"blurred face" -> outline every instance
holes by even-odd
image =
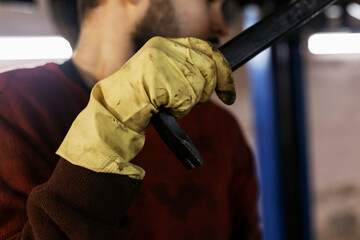
[[[173,3],[176,10],[180,37],[185,37],[190,36],[205,39],[219,38],[228,34],[228,28],[224,20],[222,10],[222,6],[225,0],[172,0]]]
[[[227,34],[228,34],[228,28],[224,20],[222,12],[222,5],[225,0],[150,0],[150,6],[145,16],[138,25],[133,35],[133,39],[137,50],[149,39],[154,36],[173,37],[187,37],[191,36],[216,42],[216,39]]]

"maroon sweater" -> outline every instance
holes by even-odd
[[[257,202],[258,192],[253,157],[236,122],[231,115],[210,102],[198,106],[179,123],[195,144],[204,159],[204,165],[197,169],[187,171],[161,140],[150,125],[146,135],[146,143],[139,155],[131,161],[147,170],[144,181],[138,181],[121,175],[97,173],[71,164],[54,154],[76,116],[87,104],[89,94],[70,62],[66,62],[66,68],[54,64],[50,64],[32,69],[21,69],[0,74],[0,239],[22,238],[27,239],[204,239],[260,239],[260,232],[258,226]]]

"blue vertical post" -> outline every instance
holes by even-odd
[[[271,67],[270,50],[266,50],[248,63],[249,74],[251,81],[250,85],[252,90],[252,95],[254,110],[256,134],[256,140],[257,150],[256,154],[259,162],[261,211],[262,217],[264,240],[283,240],[283,225],[281,197],[281,192],[279,160],[278,140],[276,120],[275,103],[275,98],[273,88],[273,79]]]
[[[274,85],[274,75],[272,69],[271,49],[267,49],[255,57],[247,63],[247,67],[250,81],[250,86],[253,105],[256,134],[256,155],[258,160],[260,180],[260,199],[261,205],[260,209],[263,229],[263,238],[266,240],[284,240],[281,196],[281,192],[279,174],[279,160],[277,120],[277,114],[274,110],[276,109],[276,99]],[[260,18],[260,10],[254,5],[249,5],[244,8],[244,22],[245,28],[257,22]]]
[[[261,212],[265,240],[308,240],[312,239],[310,208],[309,178],[307,162],[306,129],[304,86],[303,72],[299,47],[300,38],[299,31],[280,41],[270,49],[264,51],[248,63],[248,67],[253,105],[256,134],[257,156],[260,174]],[[245,27],[253,24],[259,20],[259,11],[253,6],[244,7]]]

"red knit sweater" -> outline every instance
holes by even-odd
[[[71,164],[55,155],[57,149],[75,117],[87,104],[89,93],[71,78],[71,81],[55,63],[32,69],[22,69],[0,74],[0,239],[22,238],[27,239],[129,239],[231,239],[260,239],[257,211],[257,184],[253,158],[251,153],[236,122],[231,115],[210,102],[198,106],[186,117],[179,122],[196,146],[204,159],[204,166],[193,170],[186,170],[161,140],[151,126],[147,130],[145,147],[133,162],[146,170],[144,181],[135,180],[121,175],[96,173]]]

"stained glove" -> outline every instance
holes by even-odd
[[[228,63],[221,53],[208,42],[193,38],[168,39],[159,37],[150,39],[118,72],[98,82],[93,88],[88,105],[76,118],[57,152],[61,156],[72,163],[97,172],[114,173],[126,175],[141,180],[146,172],[140,167],[129,162],[142,150],[145,139],[145,131],[152,115],[157,113],[160,106],[164,106],[170,110],[176,118],[184,117],[195,104],[207,101],[215,90],[219,98],[226,104],[232,104],[235,99],[235,89],[231,70]]]

